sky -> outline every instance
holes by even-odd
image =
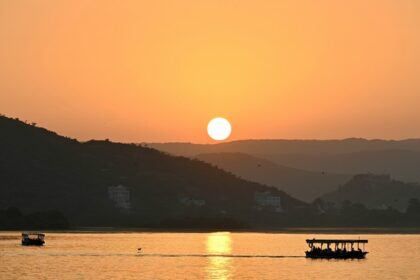
[[[355,137],[395,139],[420,137],[420,1],[409,0],[333,1],[268,1],[190,0],[168,1],[118,1],[0,0],[0,113],[32,122],[64,135],[82,140],[106,138],[122,142],[180,142],[213,143],[206,131],[207,122],[218,115],[231,121],[233,131],[229,140],[250,139],[325,139]]]

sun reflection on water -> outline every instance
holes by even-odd
[[[206,245],[207,253],[215,256],[210,256],[207,269],[207,279],[221,279],[223,280],[232,278],[232,260],[230,257],[220,256],[223,255],[227,255],[231,254],[232,249],[232,245],[231,236],[229,232],[217,232],[215,233],[210,233],[207,237]]]

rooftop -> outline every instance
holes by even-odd
[[[368,240],[358,239],[308,239],[305,241],[309,244],[320,243],[368,243]]]

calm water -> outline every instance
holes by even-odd
[[[19,232],[2,232],[0,236],[0,279],[7,279],[321,279],[420,279],[420,235],[383,235],[339,235],[338,238],[365,238],[370,240],[367,248],[370,252],[366,260],[311,260],[303,257],[306,248],[305,239],[314,237],[319,238],[331,238],[337,235],[319,234],[292,234],[236,233],[221,232],[211,233],[47,233],[45,247],[26,247],[20,246]],[[142,247],[142,253],[137,253],[138,247]]]

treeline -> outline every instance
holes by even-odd
[[[250,216],[246,221],[220,215],[221,216],[188,216],[152,221],[148,219],[142,219],[133,215],[123,215],[100,221],[91,225],[100,226],[113,226],[122,227],[168,229],[199,229],[226,230],[262,228],[301,227],[420,227],[420,201],[412,198],[405,213],[390,207],[386,209],[369,209],[362,204],[345,201],[340,208],[320,200],[315,201],[314,206],[318,211],[304,209],[290,213],[275,213],[271,211],[264,211]],[[64,230],[70,227],[68,220],[61,212],[55,210],[23,214],[16,206],[0,210],[0,230]]]
[[[0,209],[0,230],[12,230],[53,229],[68,229],[69,225],[68,221],[64,215],[60,212],[55,210],[29,213],[30,214],[24,215],[17,207],[10,207],[6,209]]]
[[[353,203],[347,200],[342,203],[340,207],[336,207],[334,204],[323,201],[319,199],[314,202],[314,204],[318,210],[319,214],[315,216],[312,216],[312,221],[307,225],[326,226],[361,227],[413,227],[420,226],[420,200],[412,198],[409,202],[409,204],[405,212],[403,212],[391,207],[384,209],[370,209],[361,203]]]

